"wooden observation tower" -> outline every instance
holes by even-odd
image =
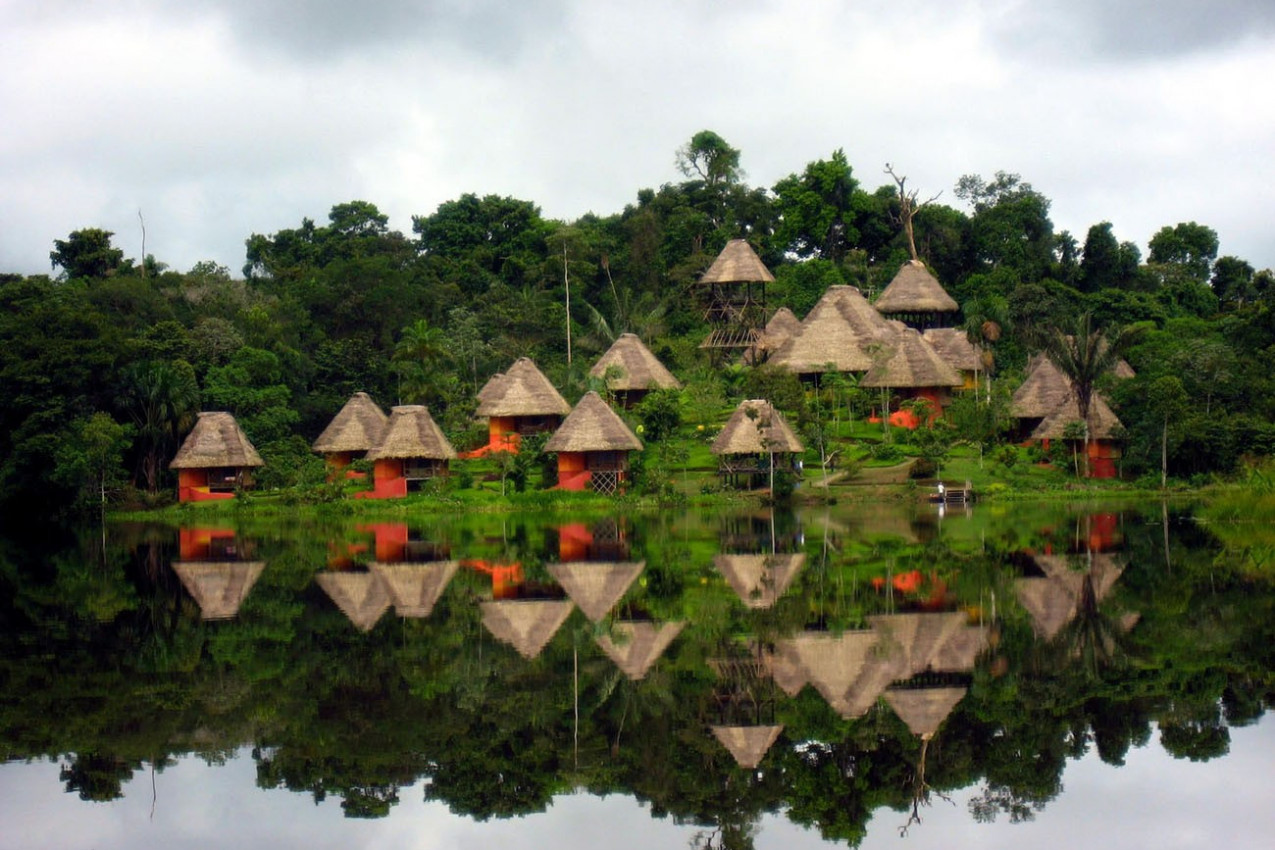
[[[761,341],[766,323],[765,285],[775,279],[745,239],[735,239],[728,243],[699,281],[705,291],[706,306],[704,317],[712,326],[712,330],[700,347],[711,349],[746,349],[756,347]]]

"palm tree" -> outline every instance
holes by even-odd
[[[199,403],[199,390],[193,368],[187,362],[139,361],[124,370],[119,405],[134,422],[140,445],[140,470],[149,492],[156,491],[164,457],[170,457],[176,445],[178,435],[190,427]]]
[[[1103,328],[1095,322],[1091,313],[1085,312],[1063,321],[1043,333],[1041,340],[1045,353],[1068,380],[1077,404],[1085,446],[1086,468],[1091,434],[1089,425],[1092,400],[1101,379],[1113,372],[1125,352],[1140,336],[1142,327],[1134,325],[1112,328]]]
[[[392,359],[400,380],[400,401],[403,394],[404,377],[407,384],[407,396],[417,400],[432,395],[436,388],[439,375],[438,361],[446,355],[446,342],[444,333],[441,328],[431,326],[426,319],[422,318],[404,328],[399,341],[396,345]]]

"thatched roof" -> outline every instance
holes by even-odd
[[[946,644],[966,627],[966,617],[962,612],[948,613],[909,613],[868,617],[870,625],[880,637],[883,653],[890,659],[894,672],[894,678],[903,679],[937,668],[939,659]]]
[[[489,399],[498,396],[502,384],[505,378],[504,373],[496,373],[490,378],[478,392],[476,397],[480,405]]]
[[[682,385],[635,334],[625,333],[618,338],[589,371],[590,377],[607,380],[609,388],[619,391],[665,389],[680,389]],[[617,366],[621,374],[617,377],[607,377],[607,369]]]
[[[522,656],[530,660],[538,656],[569,616],[574,606],[570,600],[500,600],[480,602],[483,623],[493,636],[516,649]]]
[[[741,402],[713,443],[712,452],[717,455],[732,454],[795,453],[804,452],[804,445],[790,427],[782,415],[769,401],[762,399],[754,399]]]
[[[369,460],[387,458],[400,459],[419,458],[441,460],[457,458],[455,450],[432,418],[427,407],[419,405],[406,405],[393,408],[381,442],[367,454]]]
[[[643,569],[646,562],[626,563],[602,563],[574,562],[549,565],[547,569],[551,576],[561,585],[568,595],[590,620],[596,623],[602,620],[620,600]]]
[[[391,600],[389,590],[380,576],[374,573],[338,572],[326,572],[315,575],[315,581],[359,630],[366,632],[371,630],[390,606]]]
[[[711,731],[716,738],[731,754],[739,766],[746,769],[756,769],[783,729],[782,725],[774,726],[712,726]]]
[[[957,370],[971,372],[981,372],[984,366],[981,348],[971,343],[965,331],[957,328],[932,328],[924,331],[922,335],[925,341],[929,343],[944,361]]]
[[[887,347],[888,354],[877,361],[859,383],[865,387],[911,388],[934,387],[958,387],[964,385],[964,380],[914,328],[902,327]]]
[[[378,562],[369,563],[369,570],[378,575],[390,592],[397,615],[406,618],[426,618],[430,616],[435,605],[458,568],[460,562],[453,560],[436,562],[387,564]]]
[[[1082,421],[1078,404],[1074,395],[1069,392],[1062,402],[1044,418],[1031,434],[1032,439],[1040,440],[1049,439],[1064,439],[1068,424]],[[1091,439],[1100,440],[1113,439],[1124,426],[1107,404],[1101,395],[1095,392],[1091,397],[1089,415],[1089,434]]]
[[[226,412],[200,412],[192,430],[186,438],[170,465],[172,469],[193,468],[238,468],[263,466],[264,462],[233,416]]]
[[[659,625],[647,621],[627,622],[622,621],[612,624],[609,634],[599,635],[596,640],[604,652],[630,680],[638,681],[644,678],[651,667],[663,654],[686,624],[677,620]]]
[[[924,740],[932,738],[941,724],[968,692],[964,687],[943,688],[893,689],[886,692],[885,700],[913,733]]]
[[[1011,413],[1015,418],[1042,418],[1047,416],[1062,404],[1071,393],[1070,382],[1052,360],[1043,354],[1036,354],[1029,360],[1027,377],[1013,394],[1011,404]]]
[[[262,561],[248,562],[205,562],[187,561],[173,563],[173,568],[184,586],[198,605],[204,620],[233,619],[266,564]]]
[[[801,323],[789,308],[783,307],[774,314],[763,329],[760,338],[754,346],[745,351],[744,362],[751,365],[763,359],[763,353],[772,353],[778,350],[801,329]]]
[[[586,394],[545,444],[545,452],[560,452],[629,451],[643,449],[642,443],[623,420],[601,398],[595,391]]]
[[[989,646],[986,628],[975,625],[965,625],[951,636],[932,659],[932,669],[936,672],[947,672],[951,673],[972,671],[978,658]]]
[[[357,392],[346,403],[312,445],[313,450],[320,453],[355,452],[366,452],[377,446],[381,440],[389,418],[366,392]]]
[[[946,292],[941,285],[920,260],[912,260],[903,264],[898,273],[877,299],[874,306],[883,314],[956,312],[960,306]]]
[[[821,373],[830,369],[840,372],[862,372],[872,368],[874,348],[889,341],[895,333],[886,320],[870,306],[856,287],[840,285],[830,287],[801,323],[798,329],[774,351],[769,360],[772,364],[800,374]]]
[[[803,670],[806,681],[813,685],[828,702],[841,701],[872,660],[879,641],[878,635],[867,629],[838,634],[827,632],[807,632],[776,643],[776,657],[789,657]]]
[[[476,412],[479,417],[565,415],[571,411],[570,406],[529,358],[524,357],[517,360],[499,380],[493,378],[479,394],[479,405]]]
[[[701,283],[723,284],[753,282],[773,282],[774,277],[745,239],[734,239],[727,243],[710,267],[700,278]]]
[[[745,605],[751,608],[760,609],[772,607],[784,593],[804,565],[806,557],[804,553],[786,554],[719,554],[714,555],[714,564],[722,573]]]

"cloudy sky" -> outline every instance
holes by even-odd
[[[867,189],[888,182],[881,168],[890,161],[924,195],[958,205],[951,188],[963,173],[1016,172],[1053,201],[1052,220],[1082,238],[1090,225],[1109,219],[1118,238],[1143,245],[1159,227],[1193,219],[1219,231],[1222,252],[1275,267],[1275,95],[1275,4],[1267,0],[972,0],[826,2],[647,0],[640,3],[599,0],[392,0],[358,3],[347,0],[0,0],[0,271],[48,272],[52,241],[82,227],[106,227],[129,256],[140,255],[142,211],[149,252],[181,271],[206,258],[240,270],[245,237],[325,218],[332,204],[360,198],[377,204],[396,228],[410,233],[411,219],[466,191],[531,199],[551,218],[619,212],[643,188],[679,180],[673,152],[699,129],[713,129],[740,150],[749,184],[766,186],[841,147]]]

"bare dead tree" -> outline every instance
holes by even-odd
[[[884,170],[894,180],[898,187],[900,207],[898,221],[903,227],[907,240],[909,250],[912,261],[919,261],[919,256],[916,248],[913,227],[913,220],[915,213],[928,204],[938,199],[942,195],[941,191],[924,201],[918,202],[918,193],[915,189],[910,192],[905,190],[906,176],[902,177],[896,174],[891,165],[887,163]]]

